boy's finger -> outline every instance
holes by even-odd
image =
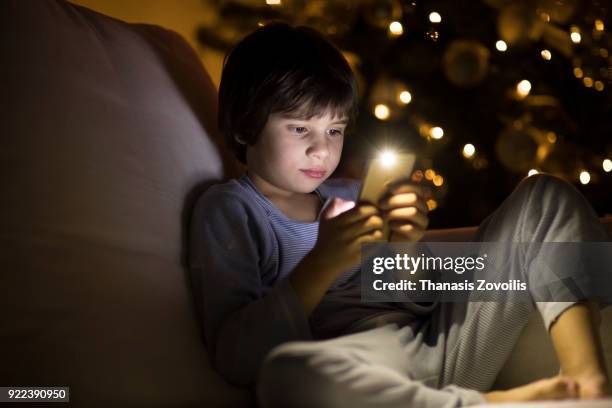
[[[359,244],[370,242],[383,241],[383,232],[380,230],[375,230],[364,234],[360,236],[356,239],[356,243]]]
[[[412,224],[403,224],[401,225],[394,225],[390,226],[391,231],[401,236],[408,237],[412,240],[417,241],[422,237],[424,233],[424,229],[418,227]],[[394,235],[396,234],[391,234]]]
[[[356,203],[354,201],[344,200],[340,198],[336,197],[332,199],[332,200],[328,206],[324,211],[322,215],[325,219],[333,218],[341,214],[350,210],[355,207]]]
[[[368,217],[364,220],[360,220],[353,223],[345,227],[344,232],[345,236],[351,239],[362,235],[371,233],[374,231],[382,229],[384,224],[383,218],[377,215],[373,215]]]
[[[408,193],[397,194],[390,196],[383,200],[379,204],[379,208],[384,211],[396,208],[404,207],[415,206],[424,212],[428,211],[427,207],[423,199],[413,192]]]
[[[342,223],[346,225],[354,223],[365,218],[369,217],[373,215],[379,215],[379,212],[378,208],[370,204],[366,204],[358,203],[355,207],[351,209],[344,214],[342,218]]]
[[[386,187],[384,192],[379,200],[379,204],[395,195],[412,193],[416,195],[421,198],[423,198],[424,194],[421,186],[416,185],[413,183],[409,183],[407,184],[400,184]]]
[[[388,214],[389,225],[407,224],[411,223],[420,228],[425,229],[429,223],[429,219],[425,213],[415,207],[408,207],[406,208],[400,208],[390,211]]]

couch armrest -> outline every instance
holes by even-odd
[[[446,229],[434,229],[426,231],[422,241],[429,242],[465,242],[473,240],[478,227],[466,227]],[[608,235],[612,238],[612,214],[601,218],[600,220],[608,232]]]

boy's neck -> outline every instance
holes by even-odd
[[[247,175],[255,185],[260,192],[266,197],[271,200],[274,201],[273,199],[290,200],[300,196],[305,195],[302,193],[297,193],[284,190],[278,188],[268,182],[264,179],[259,176],[255,173],[247,169]]]
[[[323,203],[316,192],[308,193],[302,193],[288,192],[277,188],[252,172],[247,171],[247,175],[260,192],[267,198],[282,212],[291,220],[303,222],[312,222],[316,221],[319,212]]]

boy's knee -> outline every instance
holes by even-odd
[[[525,178],[520,182],[520,187],[529,189],[535,192],[544,193],[550,190],[558,188],[562,186],[568,182],[556,176],[550,174],[544,173],[539,173]]]
[[[543,173],[540,173],[527,177],[521,181],[517,189],[524,192],[537,202],[541,202],[543,200],[552,199],[556,201],[565,200],[574,200],[580,197],[579,191],[569,182],[559,177],[549,174]]]

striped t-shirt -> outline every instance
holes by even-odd
[[[308,318],[301,302],[287,278],[295,267],[314,246],[318,235],[319,217],[333,197],[356,201],[360,184],[355,180],[331,179],[324,182],[315,191],[322,201],[323,205],[315,222],[301,222],[290,219],[260,192],[245,172],[237,179],[211,187],[198,199],[191,222],[189,266],[194,295],[202,323],[206,345],[215,367],[228,381],[240,384],[248,384],[254,381],[263,358],[273,347],[286,341],[331,338],[342,334],[356,326],[367,327],[367,322],[382,323],[392,321],[416,320],[418,316],[427,315],[436,305],[424,306],[411,303],[361,303],[359,265],[341,274]]]

